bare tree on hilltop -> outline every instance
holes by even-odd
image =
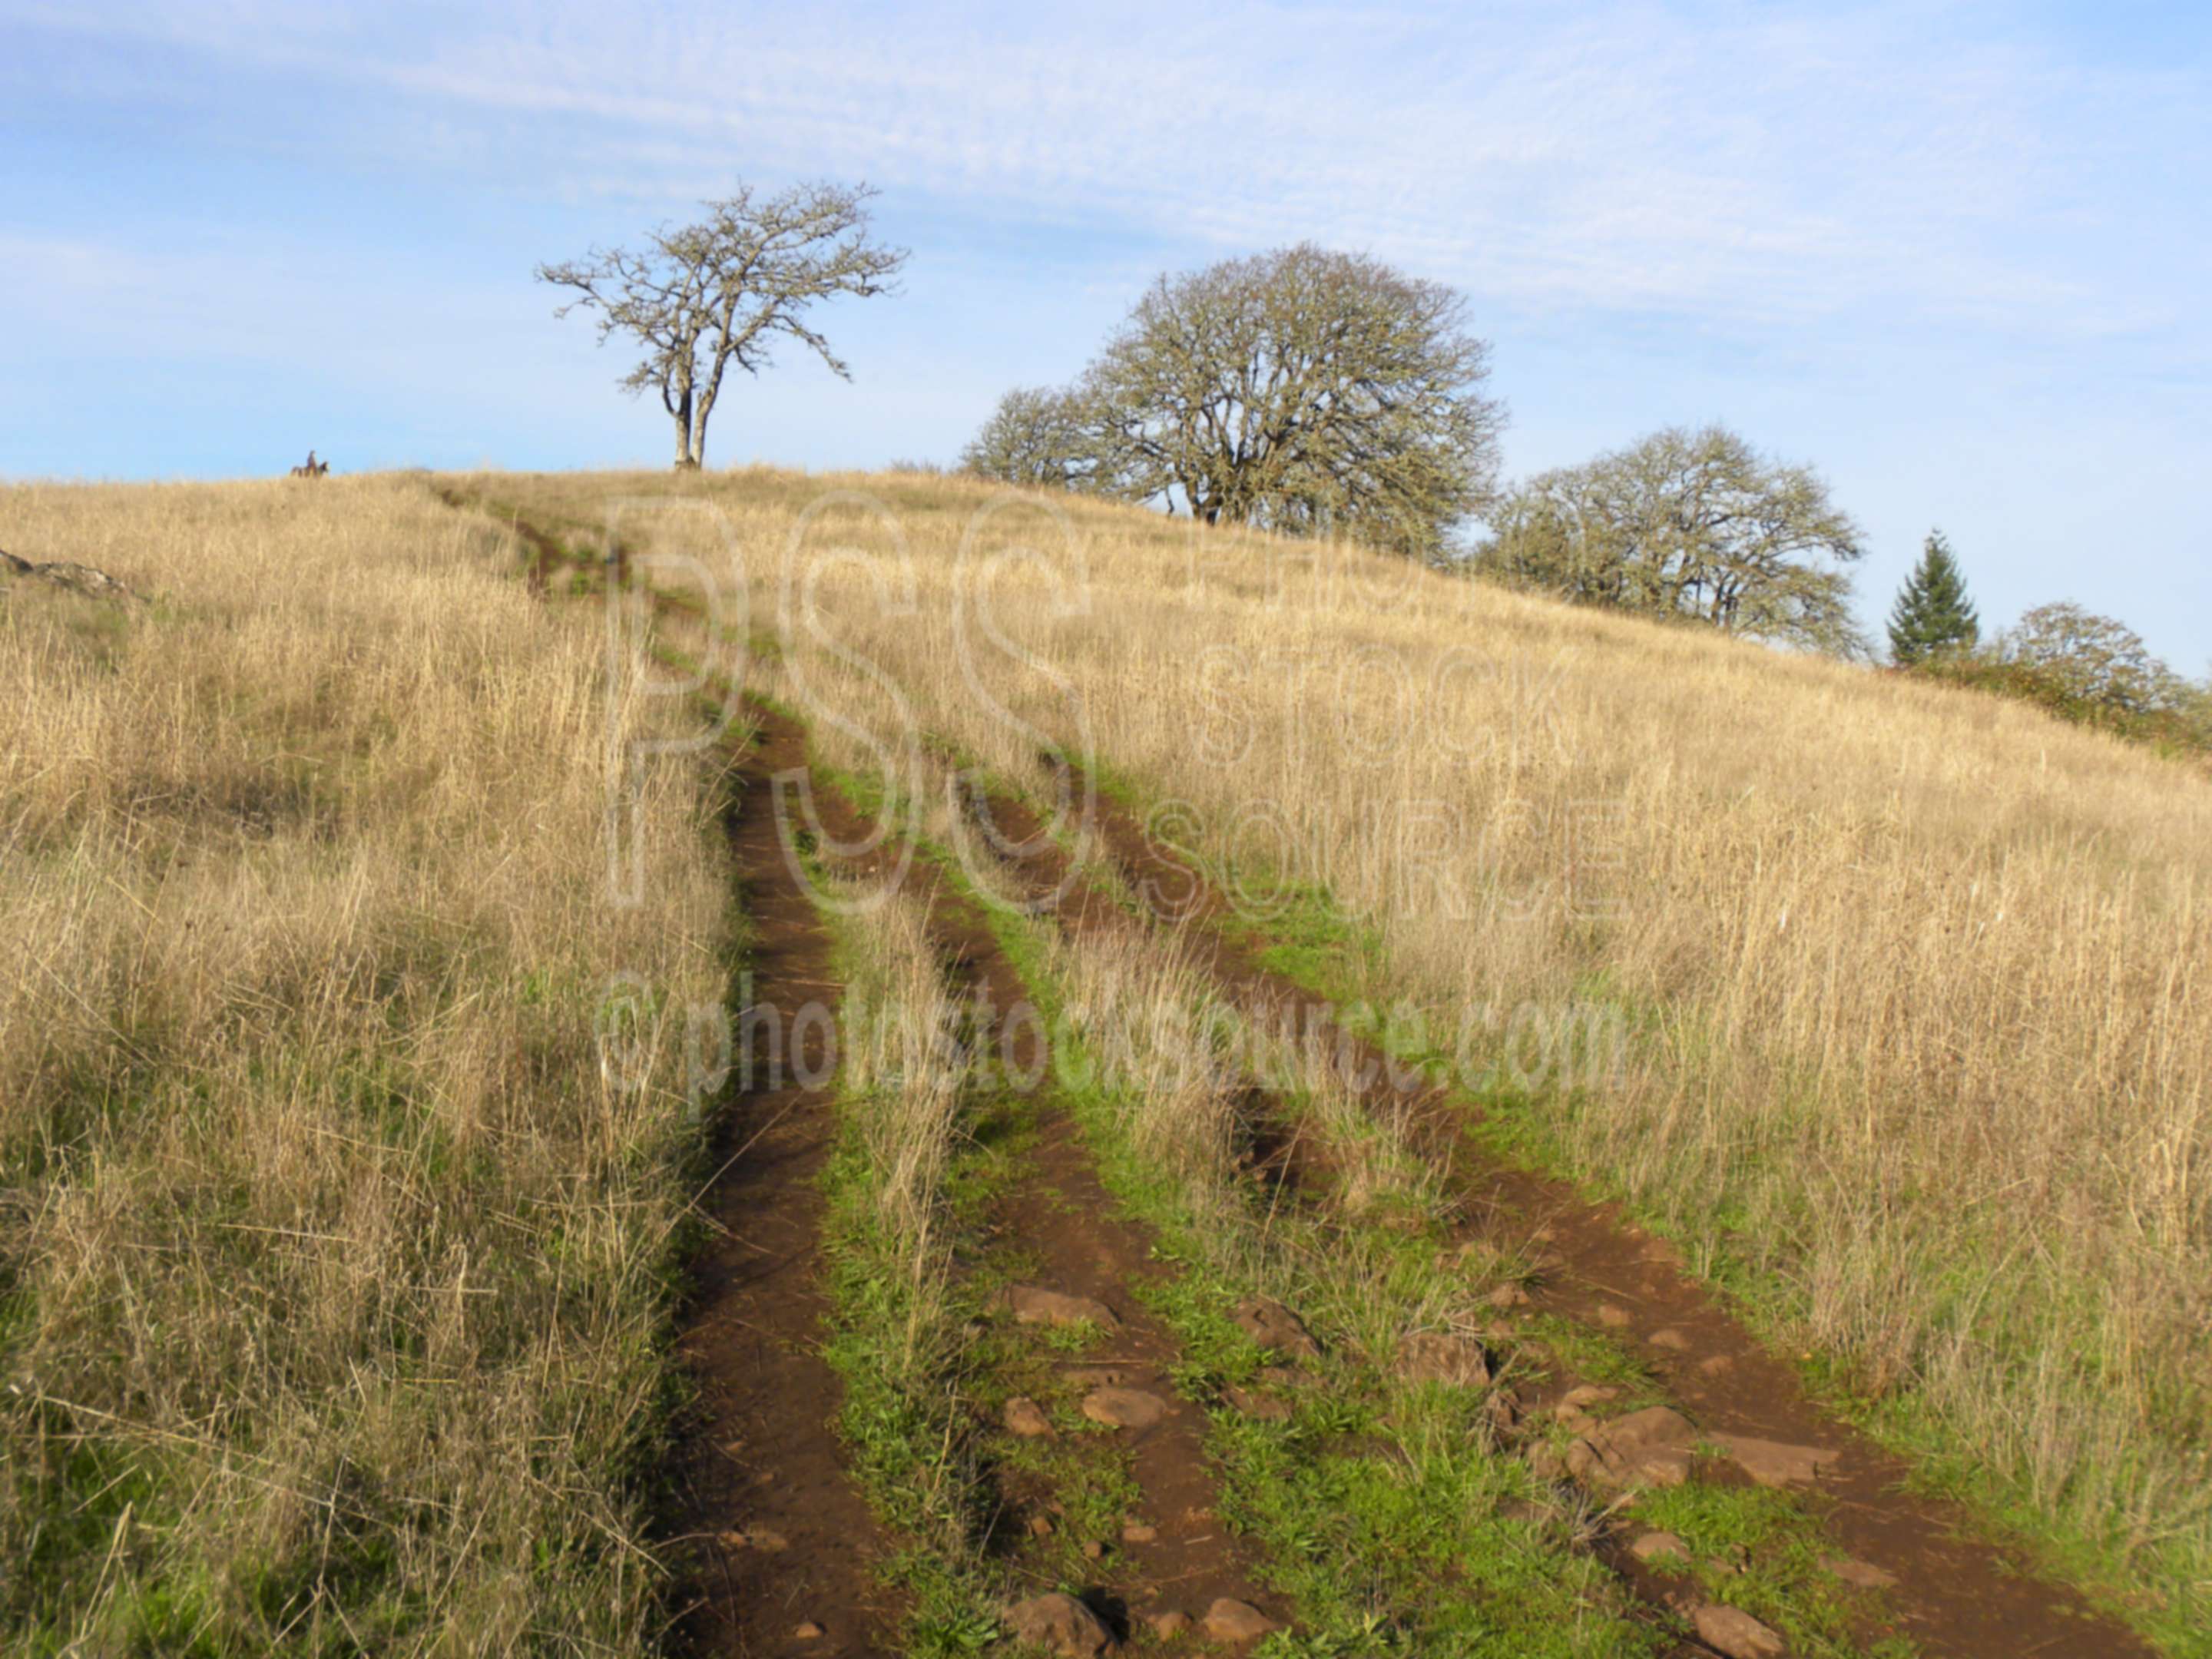
[[[676,426],[676,467],[702,465],[708,424],[732,363],[755,375],[771,362],[776,336],[797,338],[842,378],[851,379],[849,367],[802,318],[814,301],[842,295],[866,297],[889,292],[908,253],[870,240],[869,186],[809,182],[762,199],[743,185],[729,198],[704,204],[708,217],[695,225],[655,229],[640,249],[594,249],[582,260],[538,265],[537,278],[577,292],[555,315],[582,307],[597,313],[599,340],[621,333],[641,343],[646,355],[621,384],[634,395],[655,388]]]

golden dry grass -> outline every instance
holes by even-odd
[[[723,970],[724,888],[695,778],[665,769],[645,792],[646,902],[622,909],[605,900],[605,646],[590,616],[530,604],[503,532],[440,505],[419,480],[333,481],[316,487],[14,488],[0,497],[5,541],[23,556],[100,564],[158,596],[145,610],[112,610],[26,587],[0,600],[0,1644],[16,1653],[610,1653],[647,1646],[659,1618],[635,1476],[662,1419],[666,1278],[695,1135],[666,1007],[717,998]],[[647,985],[635,1074],[604,1068],[593,1027],[618,973]],[[653,716],[634,697],[614,713],[619,734],[640,736]]]
[[[727,619],[756,637],[750,680],[809,719],[832,762],[929,795],[945,744],[1006,775],[1030,779],[1045,742],[1100,757],[1152,799],[1187,802],[1208,866],[1243,885],[1264,920],[1285,883],[1311,884],[1380,935],[1380,963],[1360,991],[1417,1000],[1443,1048],[1465,1027],[1489,1050],[1510,1036],[1536,1073],[1535,1131],[1572,1170],[1629,1194],[1719,1267],[1780,1335],[1830,1355],[1850,1385],[2014,1504],[2095,1546],[2185,1626],[2212,1579],[2212,786],[2201,775],[2016,704],[1509,593],[1341,549],[1283,544],[1066,498],[994,499],[983,487],[913,475],[812,477],[757,471],[672,482],[664,476],[493,480],[491,493],[590,530],[617,495],[678,504],[626,509],[623,532],[637,548],[695,553],[720,574]],[[1566,1089],[1542,1077],[1545,1038],[1593,1000],[1620,1011],[1632,1034],[1625,1071]]]
[[[588,532],[618,497],[635,545],[700,555],[719,577],[749,682],[807,717],[829,761],[936,803],[949,750],[1024,779],[1046,742],[1095,755],[1152,799],[1188,805],[1187,843],[1285,931],[1310,928],[1315,889],[1379,939],[1355,992],[1418,1003],[1438,1048],[1515,1047],[1540,1085],[1504,1115],[1536,1149],[1660,1214],[1782,1337],[1820,1349],[1905,1433],[1990,1475],[1996,1495],[2093,1544],[2185,1628],[2212,1579],[2210,1199],[2212,786],[2198,775],[2010,703],[1492,591],[1349,551],[1247,540],[1092,503],[995,498],[956,480],[754,473],[473,479],[485,499]],[[645,906],[605,902],[603,637],[592,615],[528,605],[495,522],[447,511],[416,480],[293,488],[13,489],[0,501],[11,550],[100,564],[163,596],[131,616],[41,592],[0,599],[0,1445],[1,1619],[27,1651],[198,1642],[206,1651],[623,1650],[643,1640],[652,1598],[629,1475],[662,1375],[653,1341],[688,1127],[672,1028],[653,1026],[648,1086],[625,1091],[600,1067],[591,1030],[612,974],[639,973],[673,1008],[716,1000],[724,903],[687,775],[652,779]],[[1628,1066],[1559,1088],[1544,1040],[1593,1001],[1624,1014]],[[1407,1190],[1386,1136],[1376,1186]]]

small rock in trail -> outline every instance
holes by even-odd
[[[1156,1425],[1167,1413],[1167,1402],[1157,1395],[1139,1390],[1110,1388],[1097,1389],[1085,1398],[1080,1407],[1085,1418],[1109,1427],[1142,1431]]]
[[[1024,1396],[1015,1396],[1006,1401],[1003,1413],[1003,1420],[1008,1431],[1020,1437],[1050,1437],[1054,1432],[1051,1424],[1042,1410],[1035,1401]]]
[[[1157,1540],[1158,1534],[1157,1528],[1148,1523],[1132,1522],[1123,1525],[1121,1535],[1123,1542],[1132,1544],[1148,1544]]]
[[[1823,1468],[1835,1462],[1840,1454],[1832,1449],[1791,1444],[1742,1435],[1719,1433],[1711,1437],[1758,1485],[1774,1488],[1815,1482]]]
[[[1579,1478],[1586,1474],[1596,1483],[1614,1487],[1645,1485],[1668,1486],[1682,1485],[1688,1478],[1691,1450],[1697,1438],[1695,1429],[1680,1413],[1665,1407],[1650,1407],[1620,1418],[1593,1431],[1577,1446],[1588,1446],[1590,1455],[1582,1469],[1575,1468],[1571,1451],[1568,1468]]]
[[[1212,1601],[1201,1622],[1206,1633],[1215,1640],[1235,1644],[1255,1641],[1280,1627],[1249,1603],[1223,1596]]]
[[[1066,1594],[1051,1593],[1030,1598],[1006,1608],[1006,1617],[1017,1640],[1048,1648],[1063,1659],[1094,1659],[1115,1645],[1112,1634],[1085,1603]]]
[[[1151,1616],[1148,1621],[1154,1633],[1162,1639],[1173,1639],[1189,1628],[1192,1621],[1188,1614],[1179,1611],[1166,1611]]]
[[[1009,1304],[1018,1322],[1069,1326],[1087,1321],[1110,1330],[1121,1324],[1117,1316],[1100,1301],[1036,1286],[1017,1285],[1009,1291]]]
[[[1692,1624],[1700,1639],[1729,1659],[1771,1659],[1785,1652],[1785,1643],[1778,1633],[1741,1609],[1718,1605],[1700,1607],[1692,1613]]]
[[[1847,1583],[1863,1589],[1876,1589],[1893,1588],[1899,1581],[1894,1575],[1872,1564],[1842,1557],[1824,1558],[1823,1565],[1838,1577]]]
[[[1564,1422],[1577,1414],[1586,1413],[1588,1407],[1595,1404],[1608,1402],[1618,1397],[1619,1389],[1591,1384],[1583,1384],[1571,1389],[1560,1400],[1553,1408],[1554,1418]]]
[[[1239,1304],[1232,1314],[1233,1322],[1265,1351],[1288,1354],[1294,1358],[1319,1358],[1322,1349],[1297,1315],[1280,1302],[1263,1297],[1250,1297]]]
[[[1650,1532],[1637,1538],[1630,1547],[1630,1553],[1636,1559],[1648,1563],[1657,1559],[1672,1559],[1686,1562],[1689,1556],[1687,1547],[1679,1536],[1668,1532]]]
[[[796,1639],[809,1641],[819,1639],[826,1634],[825,1627],[812,1620],[807,1620],[798,1626],[793,1633]]]

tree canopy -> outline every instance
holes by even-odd
[[[1488,345],[1467,331],[1464,300],[1449,288],[1409,277],[1370,258],[1300,245],[1157,280],[1077,383],[1065,393],[1012,393],[967,452],[971,469],[1017,482],[1079,484],[1136,500],[1162,500],[1207,523],[1243,524],[1293,534],[1334,534],[1408,553],[1433,554],[1454,524],[1485,507],[1495,491],[1504,407],[1481,393],[1488,376]]]
[[[1866,645],[1851,613],[1850,565],[1863,556],[1863,533],[1855,521],[1831,501],[1826,483],[1812,469],[1766,459],[1734,432],[1712,425],[1698,430],[1674,427],[1580,466],[1543,473],[1510,494],[1492,517],[1492,536],[1475,554],[1475,568],[1495,577],[1584,603],[1704,621],[1727,631],[1850,655],[1863,654]]]
[[[2029,610],[2001,643],[2003,659],[2034,671],[2075,698],[2132,714],[2178,708],[2186,702],[2188,689],[2179,675],[2151,653],[2142,637],[2117,620],[2094,613],[2072,602],[2057,602]]]
[[[1008,391],[960,456],[961,469],[976,475],[1023,486],[1077,489],[1091,485],[1097,471],[1097,440],[1078,393],[1044,386]]]
[[[584,259],[536,266],[536,277],[577,293],[555,315],[582,307],[597,313],[599,341],[620,333],[641,343],[646,354],[620,384],[634,395],[656,389],[676,426],[676,466],[692,467],[703,463],[707,426],[732,363],[755,375],[771,362],[778,336],[799,340],[842,378],[851,379],[849,368],[802,318],[814,301],[842,295],[866,297],[887,292],[908,255],[870,240],[869,186],[810,182],[763,198],[743,185],[730,197],[704,204],[707,216],[696,224],[650,232],[641,249],[593,249]]]

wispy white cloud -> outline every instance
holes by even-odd
[[[2203,243],[2176,248],[2185,271],[2130,271],[2093,250],[2126,219],[2141,153],[2212,149],[2200,79],[2184,70],[2079,70],[2043,49],[1964,31],[1953,13],[1880,6],[1803,18],[1756,7],[1616,4],[1595,12],[1518,5],[1450,13],[1385,4],[1340,10],[1250,1],[1211,9],[967,12],[933,24],[847,5],[650,15],[572,3],[376,13],[188,3],[67,14],[67,27],[140,35],[283,74],[379,87],[407,107],[355,138],[407,150],[435,143],[530,191],[671,204],[720,189],[732,174],[864,173],[898,190],[1224,249],[1306,235],[1369,247],[1501,299],[1538,307],[1725,308],[1745,321],[1808,319],[1879,299],[1939,319],[2103,333],[2176,322],[2181,284],[2208,274]]]

